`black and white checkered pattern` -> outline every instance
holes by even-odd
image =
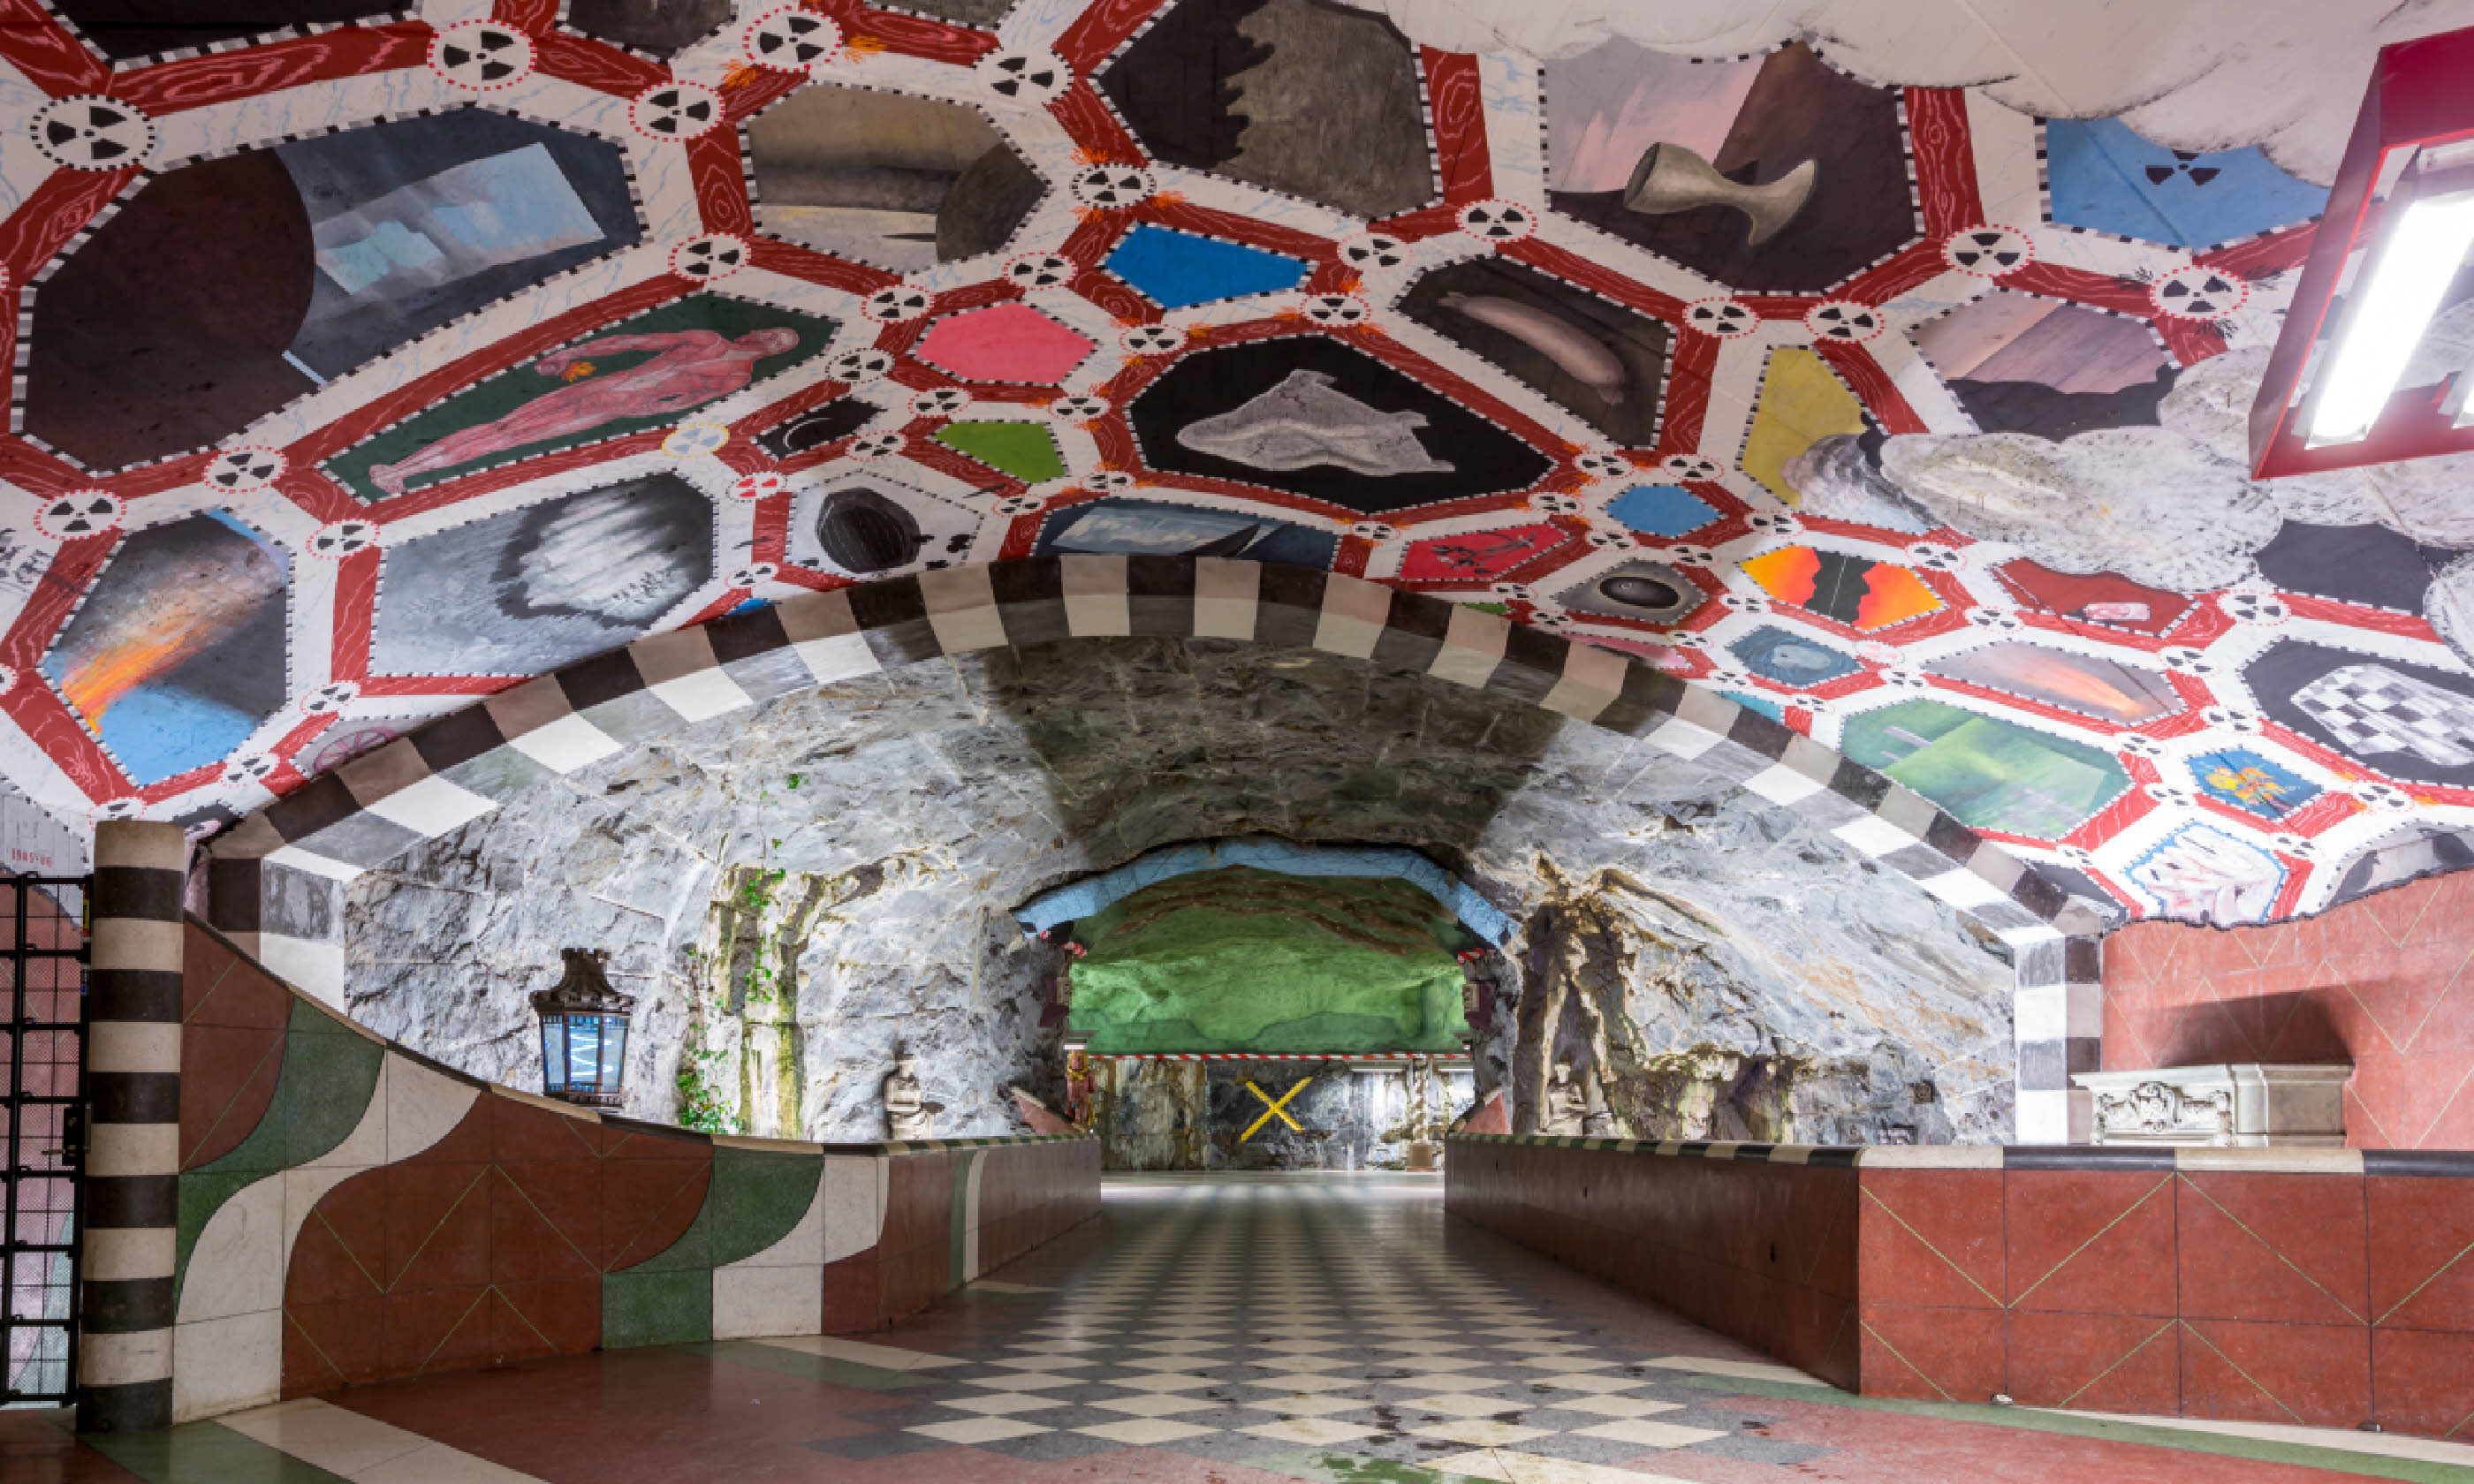
[[[1715,1454],[1789,1471],[1831,1450],[1761,1435],[1771,1417],[1714,1405],[1712,1392],[1682,1384],[1709,1365],[1647,1352],[1596,1328],[1593,1319],[1521,1294],[1478,1263],[1451,1254],[1433,1203],[1378,1198],[1338,1183],[1163,1184],[1166,1201],[1128,1203],[1110,1218],[1132,1227],[1101,1265],[1049,1300],[1033,1320],[973,1356],[890,1352],[886,1358],[928,1384],[905,1386],[898,1405],[855,1414],[871,1428],[807,1445],[851,1461],[957,1446],[1044,1462],[1142,1447],[1268,1468],[1303,1454],[1366,1461],[1368,1477],[1391,1477],[1375,1461],[1439,1470],[1446,1476],[1515,1479],[1540,1466],[1564,1484],[1633,1479],[1660,1454]]]
[[[2474,701],[2373,662],[2338,668],[2295,692],[2294,704],[2330,732],[2339,749],[2357,755],[2408,751],[2437,767],[2461,768],[2474,763]]]
[[[1809,819],[1863,855],[1904,874],[2040,964],[2061,951],[2065,892],[1922,797],[1765,716],[1615,652],[1567,640],[1470,607],[1321,570],[1207,558],[1066,556],[942,569],[795,599],[638,641],[505,691],[352,760],[244,820],[212,845],[209,919],[276,971],[328,998],[341,993],[341,892],[353,875],[482,816],[517,793],[682,727],[809,688],[954,654],[1080,637],[1199,637],[1312,648],[1479,688],[1651,743]]]

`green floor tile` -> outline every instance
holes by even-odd
[[[1677,1384],[1709,1391],[1928,1417],[2316,1469],[2360,1476],[2413,1481],[2417,1484],[2474,1484],[2472,1468],[2283,1442],[2065,1415],[2033,1408],[1969,1403],[1947,1403],[1861,1397],[1828,1386],[1770,1382],[1712,1375],[1684,1376]]]
[[[889,1392],[935,1384],[932,1376],[890,1370],[749,1341],[727,1341],[672,1346],[679,1351],[735,1364],[865,1391]]]
[[[83,1434],[80,1441],[151,1484],[347,1484],[342,1477],[213,1422],[187,1424],[156,1433]]]

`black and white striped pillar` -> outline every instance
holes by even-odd
[[[171,1425],[182,981],[184,831],[178,824],[107,821],[96,826],[85,1050],[87,1113],[77,1426],[85,1431],[135,1431]]]
[[[2068,931],[2093,927],[2074,907],[2066,911],[2061,929],[2051,938],[2018,947],[2014,1023],[2018,1061],[2015,1143],[2025,1144],[2087,1144],[2094,1140],[2093,1094],[2072,1082],[2074,1074],[2102,1069],[2101,939],[2097,931]]]

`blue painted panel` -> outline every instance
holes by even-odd
[[[2276,166],[2256,147],[2207,153],[2179,152],[2149,142],[2116,118],[2046,121],[2045,133],[2052,216],[2061,223],[2184,248],[2209,247],[2307,220],[2325,209],[2327,190],[2294,179]]]
[[[1102,265],[1164,308],[1175,309],[1214,300],[1293,289],[1305,279],[1310,265],[1294,257],[1145,224],[1133,228]]]
[[[1820,684],[1852,673],[1860,667],[1854,658],[1808,636],[1766,624],[1729,645],[1730,651],[1757,675],[1788,686],[1802,688]]]
[[[1396,877],[1410,882],[1446,907],[1467,928],[1496,946],[1508,941],[1516,927],[1512,920],[1466,884],[1417,851],[1397,849],[1300,846],[1270,838],[1163,847],[1107,873],[1046,892],[1016,911],[1016,918],[1034,935],[1057,923],[1091,916],[1131,893],[1177,876],[1232,866],[1244,866],[1297,876]]]
[[[1664,537],[1679,537],[1705,526],[1718,517],[1715,509],[1679,486],[1634,486],[1608,505],[1609,515],[1633,530]]]

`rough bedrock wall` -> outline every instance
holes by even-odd
[[[1022,940],[1007,913],[1033,893],[1168,843],[1255,833],[1425,848],[1524,921],[1542,903],[1597,895],[1644,915],[1623,1004],[1644,1056],[1706,1046],[1748,1057],[1915,1060],[1966,1137],[2006,1133],[2008,1058],[2010,972],[1937,903],[1792,818],[1654,750],[1501,698],[1338,657],[1217,641],[1080,640],[938,660],[720,717],[553,781],[355,881],[347,917],[348,998],[369,1024],[442,1060],[520,1087],[539,1086],[529,991],[553,982],[560,946],[610,947],[613,983],[641,999],[628,1076],[632,1113],[678,1118],[683,1045],[700,1095],[746,1126],[829,1138],[881,1137],[877,1089],[896,1039],[916,1044],[943,1134],[1011,1131],[1008,1082],[1055,1097],[1054,1037],[1036,1028],[1052,954]],[[1497,1046],[1529,973],[1516,942],[1495,1021]],[[1611,871],[1681,905],[1670,912],[1603,889]],[[1672,962],[1687,987],[1670,994],[1650,969]],[[795,1101],[796,1122],[748,1118]]]
[[[1167,1170],[1404,1169],[1414,1134],[1412,1072],[1402,1065],[1370,1067],[1275,1061],[1165,1062],[1127,1061],[1101,1062],[1095,1099],[1104,1169],[1131,1171]],[[1439,1137],[1451,1114],[1475,1101],[1468,1072],[1437,1074],[1427,1084],[1427,1137]],[[1279,1101],[1298,1128],[1269,1113],[1265,1098]]]

